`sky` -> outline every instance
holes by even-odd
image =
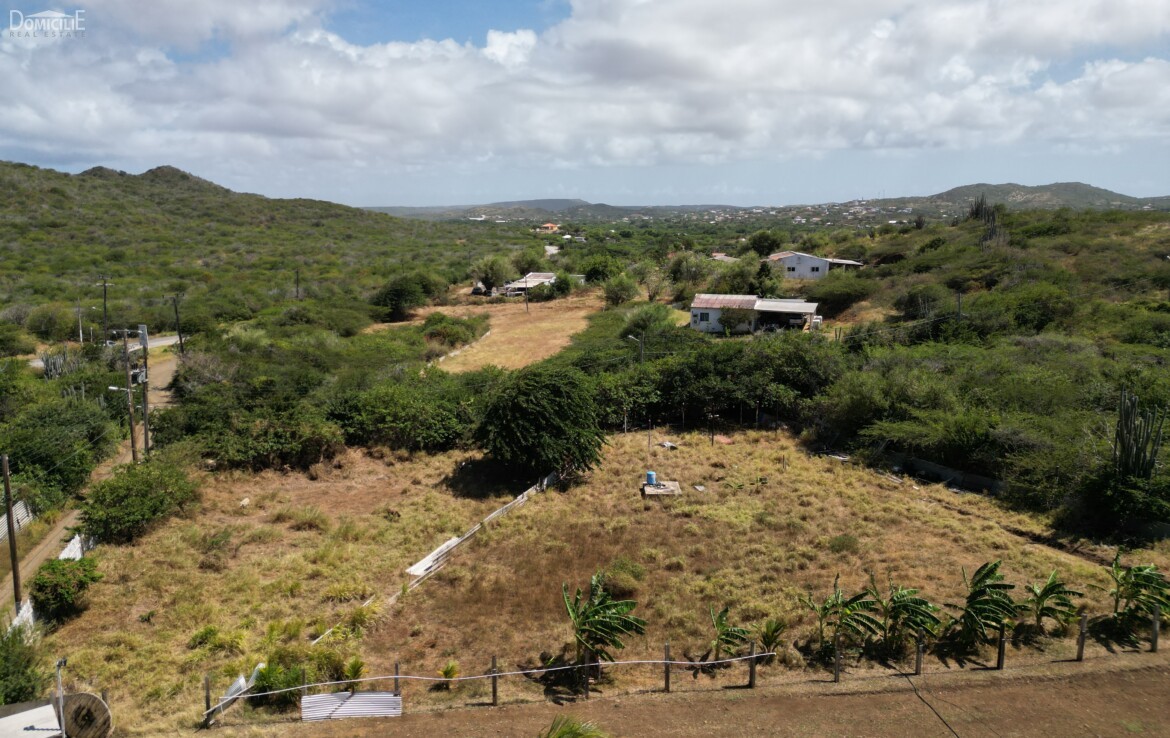
[[[674,204],[778,205],[931,194],[970,183],[1080,181],[1135,196],[1170,195],[1170,0],[388,0],[100,0],[64,6],[53,0],[0,0],[0,158],[73,172],[100,165],[135,173],[170,164],[230,188],[275,197],[310,197],[361,206],[474,204],[517,199],[564,197],[627,205]],[[77,30],[54,34],[30,29],[45,10],[65,14]]]

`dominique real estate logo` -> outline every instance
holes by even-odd
[[[71,14],[53,10],[48,10],[27,14],[20,10],[12,9],[9,14],[9,28],[7,34],[8,38],[31,39],[71,39],[84,38],[86,34],[85,10],[76,10]]]

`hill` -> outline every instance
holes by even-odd
[[[109,290],[111,325],[144,324],[173,330],[172,296],[181,295],[188,331],[217,322],[244,320],[296,293],[298,276],[302,297],[357,304],[395,273],[418,268],[439,272],[448,280],[463,278],[470,260],[505,249],[529,235],[524,231],[404,220],[362,209],[307,199],[274,199],[234,192],[176,168],[164,166],[136,175],[99,167],[74,175],[12,162],[0,162],[0,309],[21,324],[30,311],[48,304],[96,318],[89,308],[101,307],[101,275],[114,285]],[[53,313],[47,317],[63,325],[42,336],[63,340],[69,319]],[[72,315],[72,335],[76,336],[76,315]]]
[[[982,183],[958,187],[932,196],[928,199],[959,204],[970,202],[983,195],[990,202],[1004,204],[1012,209],[1047,209],[1065,207],[1075,209],[1138,209],[1148,204],[1154,207],[1157,202],[1164,202],[1169,198],[1136,198],[1078,182],[1070,182],[1036,186],[1028,186],[1011,183],[994,185]]]

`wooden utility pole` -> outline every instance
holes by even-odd
[[[13,506],[10,482],[8,456],[5,454],[0,457],[0,465],[2,472],[7,513],[7,531],[8,535],[16,614],[19,615],[21,607],[21,585],[19,569],[19,559],[17,553],[15,523],[13,513]]]
[[[148,366],[149,344],[147,325],[139,325],[139,337],[143,352],[143,380],[141,384],[142,388],[143,420],[143,447],[146,457],[150,456],[152,444],[151,440],[148,397],[149,389],[149,371]]]
[[[109,340],[108,315],[108,287],[114,285],[106,280],[105,275],[98,275],[101,280],[100,284],[103,290],[103,342]]]
[[[126,387],[126,391],[128,403],[128,412],[130,439],[132,458],[132,462],[136,464],[138,461],[136,435],[134,412],[134,403],[128,346],[127,331],[123,329],[123,335],[122,333],[124,354]]]
[[[185,354],[180,318],[178,303],[178,297],[177,295],[173,297],[173,303],[175,318],[175,326],[178,337],[180,354]]]
[[[498,706],[498,676],[497,659],[495,655],[493,655],[491,665],[491,684],[492,706]]]
[[[670,679],[671,667],[670,643],[667,641],[664,648],[664,686],[665,692],[670,693],[671,689]]]

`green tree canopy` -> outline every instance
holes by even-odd
[[[476,432],[477,440],[492,457],[515,470],[527,473],[570,472],[592,468],[599,460],[605,436],[599,426],[593,388],[586,376],[575,368],[539,366],[519,370],[489,399],[481,422]]]

